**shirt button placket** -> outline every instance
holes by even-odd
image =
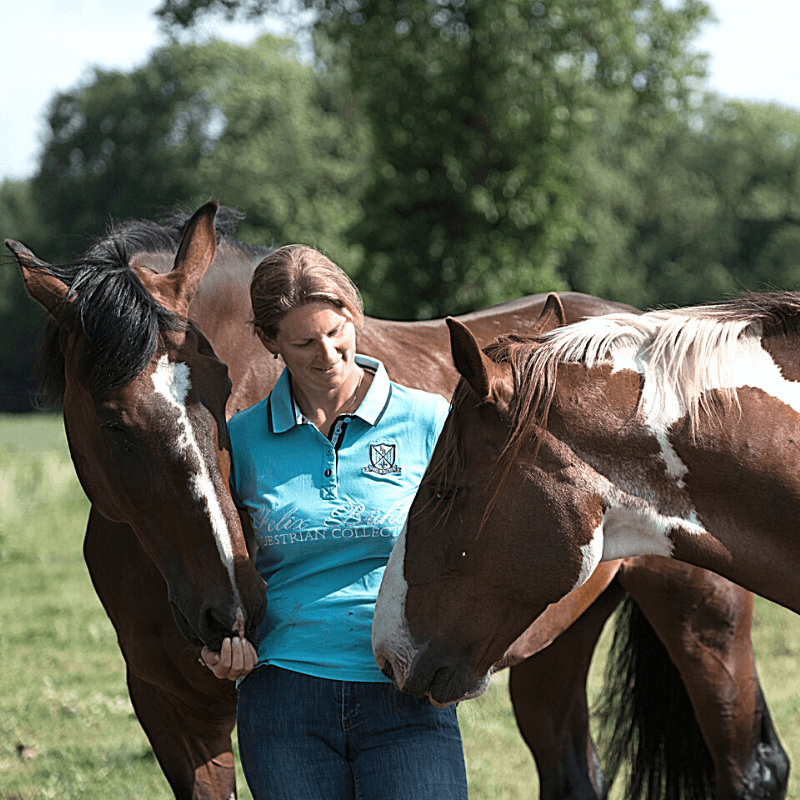
[[[337,476],[336,471],[336,454],[333,446],[330,445],[325,448],[323,459],[322,472],[322,486],[324,499],[336,499]]]

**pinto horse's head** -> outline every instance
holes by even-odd
[[[564,475],[572,469],[572,458],[545,435],[511,436],[519,426],[515,416],[515,370],[497,353],[500,340],[490,349],[493,359],[484,354],[468,330],[454,320],[448,320],[454,361],[462,377],[453,399],[451,411],[409,514],[406,529],[395,546],[384,576],[373,625],[373,648],[379,665],[402,689],[416,696],[427,696],[437,705],[474,697],[486,689],[491,672],[512,644],[544,609],[584,581],[591,572],[580,546],[581,532],[594,509],[576,508],[571,493],[560,491]],[[525,538],[537,536],[536,562],[526,559]],[[569,559],[563,556],[565,535],[576,540]],[[528,480],[533,470],[546,478],[533,484]],[[551,314],[547,328],[559,323]],[[521,337],[506,337],[509,344]]]
[[[200,208],[187,224],[170,272],[158,274],[145,266],[131,267],[127,247],[111,238],[99,242],[71,265],[49,265],[17,242],[7,241],[21,268],[27,292],[49,312],[51,319],[48,335],[51,368],[64,373],[57,378],[68,440],[78,477],[95,510],[109,520],[129,524],[166,582],[168,597],[178,628],[192,644],[216,649],[232,629],[254,641],[265,606],[264,584],[250,560],[242,522],[229,493],[230,450],[225,411],[231,387],[226,365],[217,358],[208,340],[188,317],[189,303],[216,253],[215,201]],[[147,264],[147,254],[138,253],[137,263]]]

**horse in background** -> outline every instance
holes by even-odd
[[[28,292],[52,316],[43,343],[44,393],[62,405],[70,449],[80,481],[92,503],[83,550],[93,583],[118,636],[133,706],[175,797],[220,800],[236,796],[231,738],[237,693],[231,683],[218,680],[196,660],[202,643],[214,647],[231,632],[254,640],[264,601],[264,587],[248,556],[253,546],[226,490],[230,459],[226,419],[267,395],[282,368],[248,331],[250,277],[266,250],[238,242],[232,237],[235,214],[209,202],[190,218],[179,216],[167,226],[136,220],[118,225],[70,265],[47,265],[19,243],[6,241],[19,262]],[[597,569],[584,586],[547,614],[548,625],[530,630],[508,658],[526,670],[513,699],[517,718],[542,772],[542,797],[559,797],[565,783],[604,797],[605,784],[578,697],[583,660],[566,682],[563,644],[604,618],[617,570]],[[450,397],[459,377],[450,360],[448,330],[443,320],[403,324],[367,318],[359,335],[358,350],[383,360],[393,380]],[[539,295],[459,317],[484,344],[504,331],[527,332],[538,322],[540,330],[622,307],[583,295],[566,293],[558,301]],[[707,657],[732,649],[745,654],[733,678],[707,680],[710,697],[726,695],[742,670],[757,689],[749,638],[750,597],[733,593],[710,624],[726,624],[736,634]],[[722,762],[733,745],[749,754],[769,719],[765,705],[756,707],[744,728],[738,717],[727,731],[713,703],[699,710],[709,747]],[[701,626],[709,622],[696,615],[696,592],[716,591],[717,577],[697,570],[695,574],[664,577],[675,616]],[[706,670],[705,654],[686,653],[683,673]],[[546,721],[574,733],[568,737],[552,736],[549,729],[530,729]]]

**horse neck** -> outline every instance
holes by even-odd
[[[252,331],[249,323],[251,316],[249,286],[255,266],[254,259],[237,247],[223,244],[219,247],[215,261],[204,278],[190,306],[190,316],[210,341],[216,354],[228,367],[232,387],[227,406],[228,417],[264,398],[273,387],[284,365],[272,358]]]
[[[717,398],[715,414],[702,413],[697,426],[690,425],[686,416],[659,427],[659,419],[648,419],[638,405],[640,375],[629,370],[612,371],[608,364],[587,370],[574,364],[559,366],[558,387],[547,430],[567,446],[585,467],[586,481],[603,500],[604,559],[652,554],[669,556],[719,573],[757,593],[800,613],[800,538],[796,533],[800,504],[800,381],[785,378],[790,362],[779,363],[782,350],[776,339],[762,353],[763,364],[750,375],[743,375],[733,403]]]
[[[441,320],[414,322],[395,322],[366,317],[358,333],[357,348],[359,353],[378,359],[383,363],[391,379],[401,384],[450,397],[455,387],[458,377],[450,356],[449,336],[445,322]]]

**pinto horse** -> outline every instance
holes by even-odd
[[[232,414],[264,397],[282,368],[247,331],[249,278],[266,251],[232,239],[234,213],[211,203],[165,227],[144,221],[121,223],[70,265],[47,265],[18,242],[6,241],[19,262],[28,292],[52,317],[43,342],[44,394],[62,405],[70,449],[80,481],[92,503],[84,550],[94,586],[117,632],[134,709],[176,798],[220,800],[236,796],[230,735],[235,721],[236,690],[197,663],[201,645],[218,648],[221,638],[232,633],[254,639],[264,608],[264,588],[248,557],[253,545],[247,520],[239,518],[228,493],[229,445],[226,421]],[[531,630],[508,653],[517,719],[543,773],[543,797],[564,797],[563,785],[586,786],[599,797],[606,791],[588,732],[582,676],[593,647],[586,644],[616,602],[615,570],[602,569],[547,616],[548,624]],[[660,630],[683,672],[706,682],[706,706],[697,710],[714,757],[727,758],[733,745],[748,754],[759,740],[772,753],[783,753],[778,742],[768,744],[760,731],[771,728],[766,706],[754,704],[744,727],[714,701],[732,694],[742,672],[758,691],[749,639],[752,598],[745,593],[719,587],[722,579],[700,570],[671,574],[655,567],[672,602],[674,621]],[[459,378],[450,361],[448,329],[443,321],[399,323],[367,318],[359,335],[359,350],[383,360],[394,380],[450,396]],[[567,293],[561,302],[539,295],[460,317],[483,343],[505,331],[541,330],[621,307],[595,298]],[[680,625],[730,632],[707,650],[685,647]],[[721,597],[712,615],[697,613],[697,596],[712,594]],[[725,674],[715,676],[706,663],[706,652],[727,665]],[[734,650],[742,657],[734,669],[720,656]],[[730,758],[734,770],[746,767],[746,760]],[[580,641],[580,658],[574,658],[572,639]],[[553,727],[570,735],[551,735]]]
[[[387,566],[375,616],[377,658],[407,691],[446,703],[481,691],[491,670],[519,634],[586,583],[596,571],[621,558],[629,571],[642,556],[684,561],[713,571],[800,613],[800,541],[795,530],[800,503],[800,364],[798,360],[800,295],[786,294],[749,295],[723,304],[635,315],[627,313],[600,316],[534,337],[503,336],[484,352],[465,326],[450,318],[452,355],[462,378],[454,396],[451,412],[410,512],[407,527]],[[644,610],[654,625],[672,610],[666,594],[661,605]]]

